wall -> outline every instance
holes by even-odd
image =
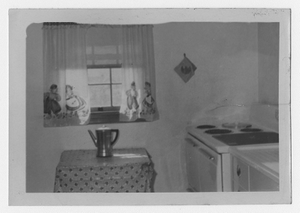
[[[258,39],[259,65],[259,101],[264,104],[269,104],[278,105],[279,93],[279,23],[258,23],[258,33],[259,41]]]
[[[150,123],[126,124],[113,124],[108,126],[120,129],[120,138],[115,148],[128,147],[145,147],[151,156],[157,173],[155,184],[155,192],[176,192],[185,191],[186,187],[184,145],[185,128],[197,113],[213,105],[225,104],[249,104],[258,100],[258,81],[257,24],[205,23],[169,23],[154,25],[154,45],[156,69],[156,80],[157,102],[160,114],[160,120]],[[62,151],[68,149],[95,149],[87,131],[96,129],[99,125],[92,125],[81,127],[43,128],[42,105],[43,78],[42,73],[42,24],[31,24],[27,30],[27,37],[26,54],[27,58],[26,75],[26,178],[27,192],[53,192],[55,169]],[[184,83],[174,71],[174,67],[182,60],[184,52],[197,67],[195,75],[188,83]]]
[[[203,116],[203,111],[223,106],[249,105],[257,101],[258,93],[258,86],[257,82],[258,72],[257,37],[257,25],[254,23],[250,24],[244,23],[172,23],[155,27],[160,30],[155,36],[157,45],[156,54],[158,60],[156,60],[157,72],[160,71],[162,76],[158,78],[162,85],[169,85],[162,89],[164,100],[168,106],[167,108],[177,111],[182,116],[184,121],[196,120],[196,118]],[[195,75],[186,85],[177,75],[173,69],[183,58],[183,52],[197,67]]]
[[[274,131],[279,132],[278,112],[279,112],[279,68],[279,23],[258,23],[258,96],[259,104],[255,104],[251,106],[251,112],[250,119],[258,124],[266,127]],[[287,106],[285,102],[282,102],[281,105],[286,107]]]

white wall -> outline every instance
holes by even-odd
[[[185,127],[195,114],[213,103],[234,104],[247,104],[258,100],[258,79],[257,24],[196,23],[167,23],[153,26],[155,44],[156,81],[157,101],[160,114],[160,120],[150,123],[124,124],[113,124],[108,126],[120,129],[120,137],[115,148],[126,147],[145,147],[151,156],[157,173],[155,188],[155,192],[173,192],[184,191],[186,187],[184,148]],[[87,131],[96,129],[99,125],[92,125],[80,127],[43,128],[42,101],[43,82],[42,67],[42,24],[32,24],[27,29],[26,103],[27,108],[26,117],[26,175],[27,192],[53,192],[55,169],[62,151],[68,149],[95,149]],[[183,53],[198,67],[194,76],[187,84],[182,81],[173,69],[183,58]]]
[[[259,39],[258,41],[259,63],[259,100],[261,103],[268,104],[278,105],[279,95],[279,35],[279,23],[260,23],[258,26],[258,35]]]

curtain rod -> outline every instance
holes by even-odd
[[[111,27],[126,26],[130,27],[131,26],[150,26],[154,27],[153,26],[152,24],[90,24],[91,27],[104,26]]]
[[[72,22],[43,22],[44,25],[67,25],[65,24],[72,25],[78,25],[78,23]]]
[[[150,26],[154,27],[153,26],[152,24],[88,24],[72,22],[44,22],[42,23],[47,26],[51,26],[68,25],[84,25],[92,27],[103,26],[109,27],[126,26]]]

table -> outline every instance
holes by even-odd
[[[56,168],[56,174],[55,179],[54,192],[153,192],[153,184],[155,172],[154,173],[153,164],[145,148],[132,148],[130,149],[115,149],[113,152],[113,157],[103,158],[96,157],[97,150],[70,150],[64,151],[61,155],[60,161]]]

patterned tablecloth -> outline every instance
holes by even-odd
[[[113,157],[103,158],[96,157],[96,150],[72,150],[64,151],[61,156],[60,161],[56,169],[55,185],[54,192],[149,192],[153,191],[152,183],[154,176],[153,164],[148,155],[146,150],[142,148],[137,148],[133,149],[115,149],[114,152]]]

